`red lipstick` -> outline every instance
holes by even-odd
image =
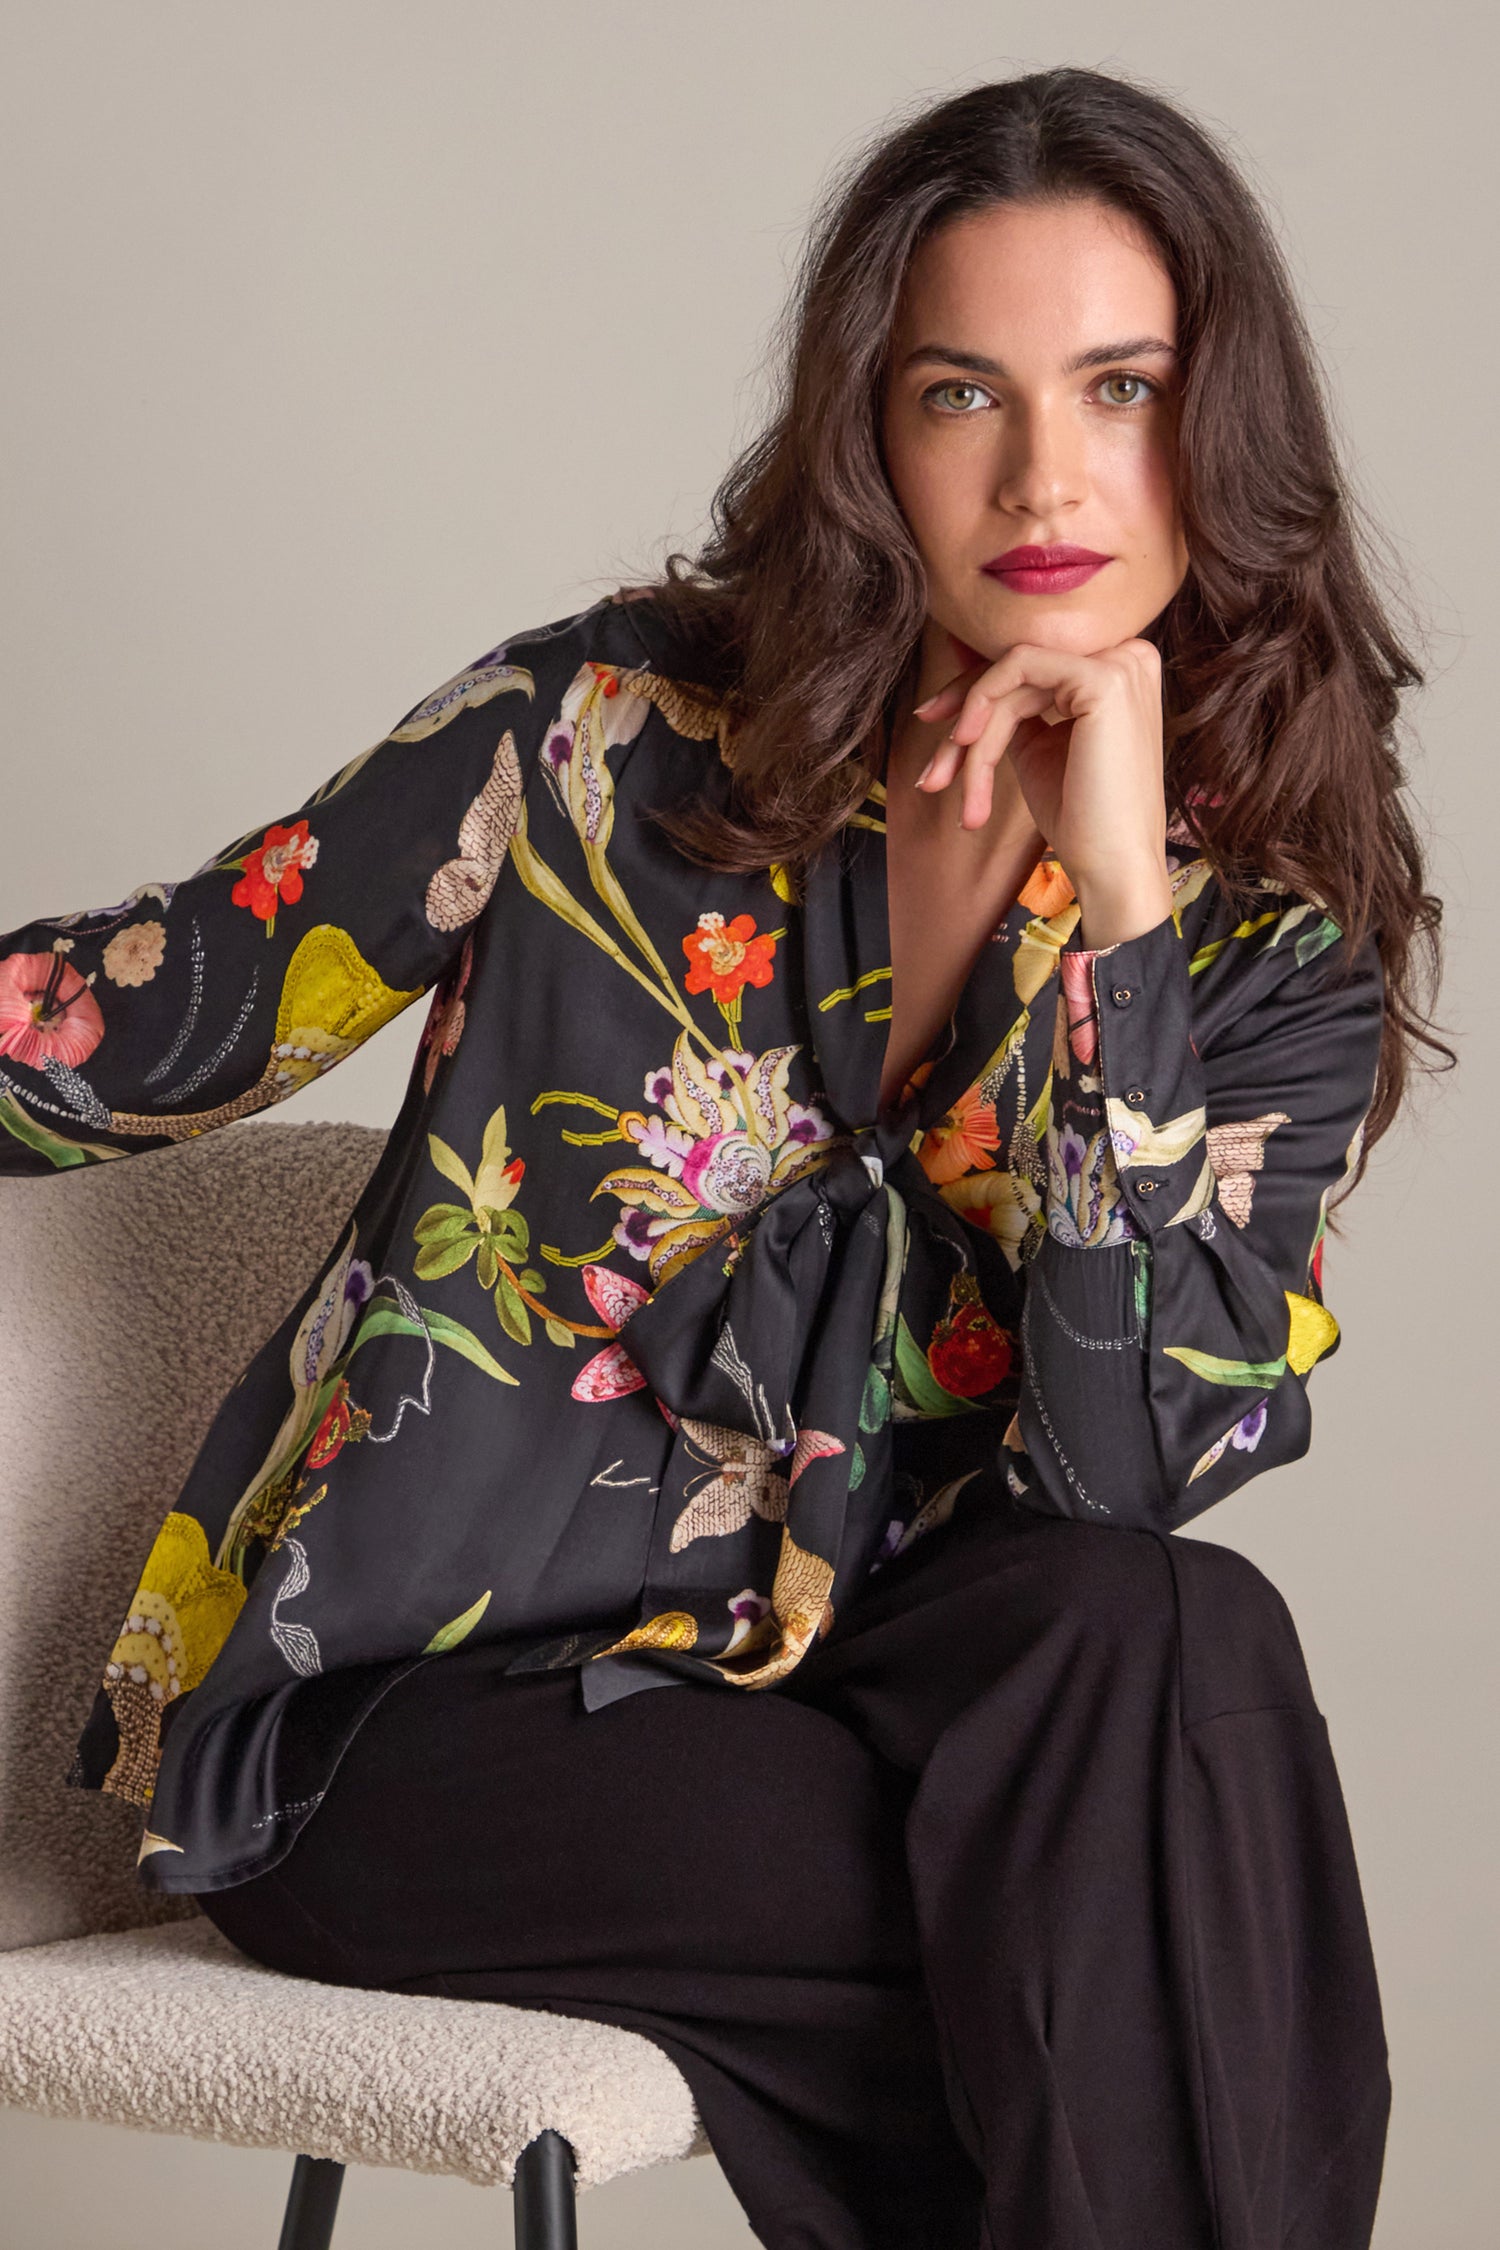
[[[982,566],[985,572],[1000,579],[1010,591],[1028,594],[1063,593],[1086,582],[1096,571],[1113,558],[1075,545],[1059,543],[1045,546],[1029,545],[1017,546]]]

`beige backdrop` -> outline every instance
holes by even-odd
[[[492,0],[131,0],[10,1],[0,18],[6,505],[0,523],[5,851],[0,925],[114,900],[145,879],[185,876],[228,839],[288,808],[450,674],[504,635],[575,609],[699,531],[715,480],[760,413],[759,363],[812,197],[831,165],[897,110],[985,79],[1064,60],[1141,75],[1226,132],[1276,216],[1330,374],[1351,465],[1425,619],[1432,684],[1410,709],[1413,788],[1449,916],[1451,967],[1443,1010],[1465,1058],[1382,1149],[1326,1260],[1344,1348],[1314,1379],[1315,1447],[1193,1525],[1252,1554],[1291,1600],[1340,1761],[1383,1975],[1396,2097],[1377,2250],[1487,2250],[1494,2233],[1493,1725],[1495,1376],[1482,1371],[1495,1292],[1493,946],[1481,870],[1495,802],[1495,443],[1500,384],[1493,243],[1495,35],[1485,11],[1390,0],[1347,11],[1279,0],[1241,11],[1185,0],[1022,8],[995,0],[715,0],[620,7]],[[4,2115],[4,2237],[14,2250],[154,2250],[166,2238],[265,2250],[289,2169],[278,2157]],[[587,2250],[751,2241],[717,2168],[704,2160],[600,2189],[583,2206]],[[504,2241],[508,2201],[453,2182],[351,2173],[338,2238],[344,2250]],[[391,1119],[420,1027],[420,1007],[280,1116]]]

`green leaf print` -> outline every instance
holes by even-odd
[[[473,1211],[465,1207],[453,1204],[436,1204],[429,1207],[418,1219],[413,1230],[416,1239],[423,1243],[457,1239],[459,1235],[474,1228],[475,1223]]]
[[[531,1342],[531,1324],[529,1311],[509,1275],[502,1272],[495,1286],[494,1300],[497,1314],[504,1332],[518,1343],[525,1345]]]
[[[881,1428],[890,1417],[891,1405],[890,1382],[880,1366],[872,1364],[867,1371],[859,1415],[859,1426],[870,1433]]]
[[[1341,926],[1333,919],[1325,915],[1316,926],[1298,937],[1294,950],[1298,965],[1303,966],[1335,942],[1342,934]]]
[[[383,1304],[365,1314],[346,1359],[364,1342],[373,1336],[386,1335],[430,1336],[434,1342],[444,1345],[494,1379],[519,1388],[519,1379],[502,1366],[468,1328],[445,1315],[425,1309],[420,1321],[409,1318],[392,1305]]]
[[[487,1591],[468,1609],[436,1633],[423,1650],[423,1654],[440,1653],[453,1647],[465,1638],[482,1616],[491,1598],[492,1589]]]
[[[1226,1386],[1241,1387],[1271,1388],[1280,1381],[1286,1370],[1287,1362],[1285,1353],[1273,1361],[1253,1362],[1223,1359],[1188,1347],[1164,1346],[1164,1354],[1180,1361],[1205,1380]]]
[[[1133,1239],[1130,1246],[1132,1255],[1134,1311],[1138,1333],[1144,1338],[1149,1332],[1151,1280],[1151,1253],[1149,1243]]]
[[[467,1168],[453,1149],[436,1134],[429,1132],[427,1137],[432,1161],[438,1171],[460,1188],[472,1204],[475,1198],[475,1183]]]
[[[479,1246],[479,1238],[471,1229],[462,1235],[423,1244],[414,1257],[413,1268],[418,1278],[426,1281],[442,1278],[465,1265]]]

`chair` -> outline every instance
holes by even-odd
[[[0,2105],[296,2153],[279,2250],[328,2250],[345,2166],[352,2161],[513,2185],[517,2250],[575,2250],[575,2192],[629,2171],[710,2152],[685,2079],[662,2050],[641,2034],[544,2010],[334,1986],[270,1971],[240,1954],[188,1897],[146,1891],[135,1874],[141,1810],[63,1783],[98,1675],[159,1522],[174,1500],[219,1400],[325,1259],[378,1156],[385,1136],[370,1127],[255,1123],[56,1179],[0,1180],[0,1820]]]

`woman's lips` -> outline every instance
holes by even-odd
[[[1026,594],[1056,594],[1065,592],[1085,583],[1112,558],[1085,553],[1050,563],[1029,557],[1012,563],[1003,559],[982,567],[987,574],[997,578],[1011,591]]]

